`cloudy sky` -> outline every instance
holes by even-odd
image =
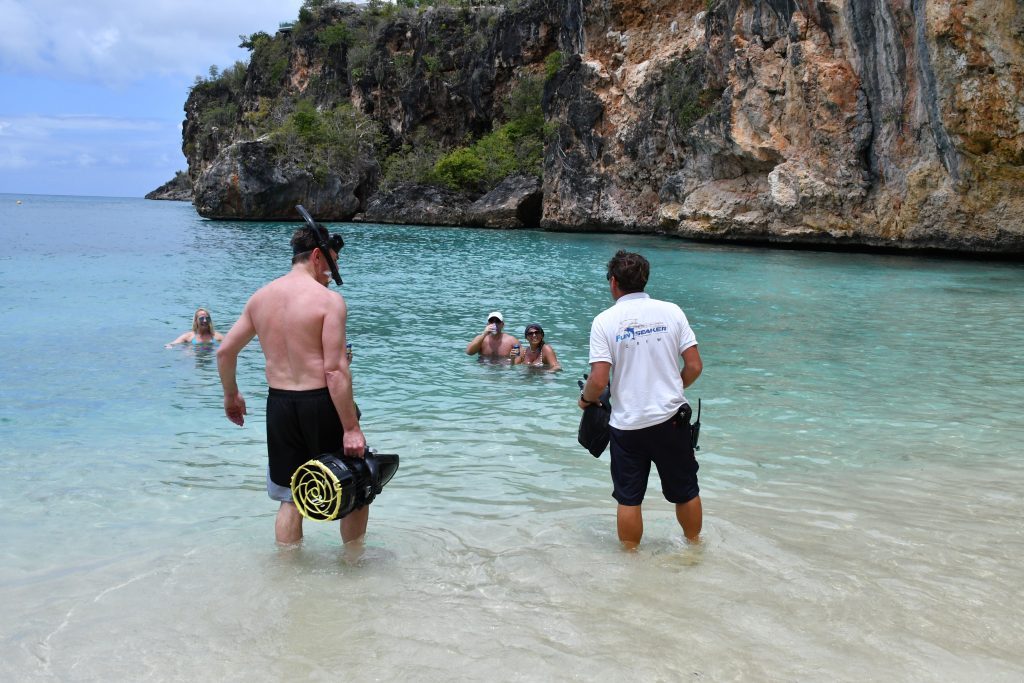
[[[303,0],[148,0],[139,3],[120,0],[0,0],[3,36],[0,40],[0,193],[142,196],[187,167],[180,149],[184,102],[196,75],[206,76],[210,65],[228,66],[249,56],[247,51],[238,47],[239,35],[262,30],[272,34],[281,21],[295,20]]]

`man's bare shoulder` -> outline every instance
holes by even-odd
[[[288,286],[286,281],[287,275],[277,278],[265,284],[256,291],[250,298],[250,302],[256,302],[272,296],[276,293]]]
[[[284,308],[293,310],[297,307],[303,309],[307,314],[326,313],[346,310],[344,300],[339,292],[333,291],[312,279],[290,273],[282,276],[266,284],[250,297],[249,307],[256,311],[263,309],[274,309],[279,311]]]
[[[282,296],[302,295],[318,298],[332,293],[310,277],[298,276],[294,273],[288,273],[273,280],[264,285],[251,298],[270,298]]]

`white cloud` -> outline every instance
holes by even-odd
[[[0,17],[4,17],[3,38],[0,42],[0,70],[9,73],[73,79],[104,84],[120,84],[138,81],[153,74],[191,77],[205,73],[210,64],[226,66],[246,57],[246,52],[238,47],[238,35],[262,30],[272,34],[281,22],[296,19],[302,0],[152,0],[128,4],[120,0],[0,0]]]
[[[0,135],[31,139],[47,138],[56,133],[83,133],[157,131],[167,128],[167,122],[150,119],[136,119],[109,117],[68,115],[70,116],[40,116],[6,117],[0,120]]]
[[[27,116],[0,118],[0,169],[58,167],[75,167],[79,168],[123,166],[140,159],[151,160],[167,156],[167,140],[175,140],[177,124],[159,120],[85,116]]]

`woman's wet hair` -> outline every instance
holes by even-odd
[[[608,263],[606,276],[609,281],[614,276],[620,289],[625,293],[644,292],[650,273],[650,265],[646,258],[639,254],[623,250],[619,250]]]

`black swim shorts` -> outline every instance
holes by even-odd
[[[267,399],[266,421],[270,477],[274,483],[289,488],[292,474],[303,464],[321,454],[339,451],[343,446],[343,427],[327,388],[301,391],[293,391],[270,388]]]
[[[613,496],[621,505],[635,506],[642,503],[647,487],[652,461],[657,468],[666,500],[676,504],[685,503],[699,495],[697,472],[699,468],[692,446],[688,421],[689,410],[683,412],[660,424],[636,430],[622,430],[612,427],[610,431],[611,473],[614,487]]]

